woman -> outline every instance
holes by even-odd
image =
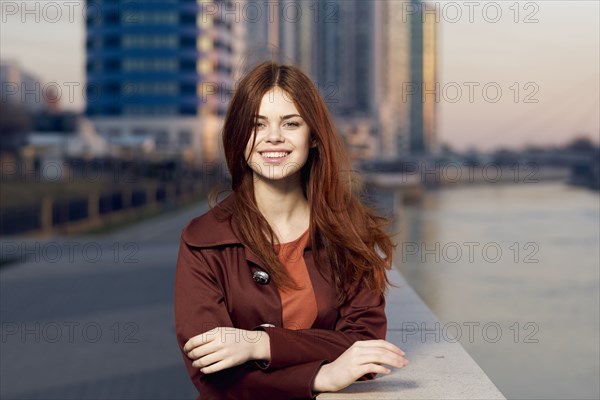
[[[190,377],[200,394],[198,399],[309,399],[324,391],[337,391],[358,380],[373,379],[377,373],[387,374],[391,371],[382,364],[398,367],[406,365],[402,350],[385,340],[387,322],[384,310],[387,285],[386,269],[391,269],[392,242],[381,228],[387,221],[363,205],[352,189],[348,161],[327,109],[317,90],[308,77],[295,67],[266,62],[257,66],[240,81],[228,109],[223,130],[223,142],[227,164],[232,178],[232,193],[207,213],[190,221],[182,233],[175,281],[175,317],[177,338]]]

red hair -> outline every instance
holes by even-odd
[[[264,263],[266,270],[277,287],[296,288],[292,280],[278,260],[273,244],[276,243],[274,232],[259,210],[254,197],[253,173],[245,156],[245,148],[253,133],[255,121],[264,94],[274,87],[280,87],[293,101],[300,114],[307,124],[317,147],[310,148],[308,158],[300,173],[303,191],[310,207],[310,237],[312,250],[324,245],[331,265],[330,271],[323,271],[323,262],[314,260],[321,274],[328,272],[337,289],[337,301],[340,306],[353,291],[364,285],[385,295],[388,285],[392,285],[387,278],[386,269],[391,269],[393,250],[396,246],[382,228],[392,221],[379,215],[370,206],[364,205],[352,184],[353,174],[343,141],[336,131],[330,113],[312,81],[299,69],[290,65],[281,65],[275,62],[262,62],[240,80],[227,111],[223,128],[223,144],[226,161],[232,180],[232,189],[236,194],[236,200],[227,211],[239,226],[244,240]],[[385,257],[378,255],[378,248]],[[318,252],[312,251],[315,258]],[[210,197],[214,199],[214,190]]]

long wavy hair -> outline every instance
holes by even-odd
[[[337,289],[338,307],[362,285],[386,295],[388,285],[395,286],[387,278],[386,269],[391,269],[393,250],[396,246],[383,228],[392,221],[377,214],[374,209],[362,202],[353,180],[353,174],[343,141],[336,131],[330,114],[317,89],[308,76],[292,65],[282,65],[272,60],[257,65],[239,81],[226,114],[222,134],[224,154],[231,177],[231,188],[236,195],[235,200],[226,211],[228,216],[236,221],[244,240],[264,263],[264,267],[277,287],[298,288],[276,256],[274,232],[258,208],[254,197],[253,172],[245,155],[245,149],[255,130],[255,117],[259,112],[260,103],[265,93],[276,86],[287,92],[310,129],[311,136],[317,145],[310,148],[307,161],[300,171],[302,189],[310,207],[310,238],[313,258],[320,274],[327,273]],[[317,260],[318,247],[324,247],[331,266],[328,271],[323,271],[326,264]],[[215,203],[215,189],[210,195],[211,203]]]

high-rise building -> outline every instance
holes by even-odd
[[[305,2],[282,0],[278,2],[263,2],[259,0],[247,0],[226,5],[230,13],[243,16],[243,24],[235,23],[232,27],[233,37],[245,36],[245,40],[233,40],[234,80],[258,62],[269,60],[294,64],[302,68],[315,83],[333,115],[337,128],[356,157],[396,160],[428,152],[435,143],[436,85],[436,23],[432,17],[423,18],[423,2],[415,0],[382,1],[340,0]],[[236,35],[236,28],[242,32]]]
[[[223,11],[233,3],[228,0],[200,0],[196,2],[171,0],[122,0],[118,1],[90,0],[87,9],[86,25],[87,33],[87,103],[86,114],[92,119],[98,130],[110,140],[127,135],[153,138],[155,145],[154,155],[169,158],[182,156],[191,162],[214,160],[219,157],[217,128],[226,110],[233,84],[234,43],[231,18]]]
[[[376,21],[375,2],[348,0],[314,2],[305,7],[303,26],[297,33],[297,64],[307,71],[317,86],[334,119],[338,132],[344,137],[352,158],[373,158],[377,152],[377,123],[375,47],[375,25]],[[312,50],[307,51],[309,42],[312,42]]]
[[[40,79],[23,69],[17,62],[7,60],[0,63],[0,93],[2,103],[7,102],[17,104],[29,113],[35,113],[47,111],[53,111],[53,108],[58,98],[54,84],[49,84],[45,85],[41,83]]]
[[[314,50],[310,70],[333,114],[340,117],[370,117],[375,108],[374,87],[375,80],[374,63],[375,54],[373,45],[375,41],[374,29],[375,21],[374,2],[337,0],[317,3],[320,8],[307,18],[315,17],[316,24],[313,33]]]
[[[430,153],[438,149],[439,145],[436,132],[436,119],[439,94],[439,86],[437,70],[438,59],[437,42],[437,29],[438,25],[432,16],[428,15],[423,22],[423,83],[424,87],[423,116],[423,139],[424,149],[426,153]]]
[[[292,63],[299,67],[313,79],[334,115],[354,117],[358,115],[370,115],[374,109],[374,71],[373,67],[374,47],[374,36],[373,32],[374,14],[372,2],[351,0],[347,1],[338,0],[309,2],[303,2],[295,0],[282,0],[276,3],[256,0],[248,0],[246,8],[253,11],[247,11],[247,49],[256,53],[255,58],[262,61],[270,59],[285,63]],[[263,18],[254,18],[257,13]]]
[[[424,13],[427,4],[418,0],[376,2],[377,23],[376,28],[377,33],[375,62],[377,66],[378,89],[377,93],[379,122],[380,150],[381,158],[387,160],[404,159],[410,156],[426,154],[433,150],[435,143],[435,128],[437,88],[436,76],[437,64],[436,34],[437,26],[434,13]]]
[[[244,18],[245,22],[247,35],[245,39],[246,41],[246,48],[248,52],[247,57],[251,53],[258,57],[268,55],[269,45],[278,46],[278,32],[270,26],[274,24],[278,25],[278,21],[275,16],[270,17],[267,13],[269,9],[265,9],[263,2],[259,0],[247,0],[245,6]],[[253,60],[246,59],[247,62],[252,62]]]
[[[276,2],[267,2],[259,0],[247,0],[244,2],[246,33],[246,53],[244,59],[246,68],[250,68],[261,62],[270,60],[286,64],[290,63],[301,67],[300,60],[306,61],[310,59],[309,54],[305,54],[307,49],[311,49],[312,43],[310,43],[312,26],[308,17],[307,2],[299,2],[295,0],[283,0]]]
[[[435,18],[435,14],[426,12],[427,3],[416,0],[411,1],[413,7],[410,14],[410,29],[411,33],[410,48],[410,104],[410,154],[417,155],[423,155],[431,152],[436,145],[435,128],[435,122],[438,93],[437,71],[437,39],[436,35],[437,25]]]
[[[377,92],[376,97],[378,101],[377,114],[378,114],[380,147],[379,155],[381,160],[394,160],[408,156],[410,152],[410,118],[411,102],[407,95],[407,87],[410,81],[410,48],[411,44],[410,21],[407,17],[406,8],[407,1],[388,1],[384,2],[376,2],[376,14],[378,23],[376,25],[376,51],[375,62],[377,74]]]

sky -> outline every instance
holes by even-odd
[[[427,18],[438,18],[438,39],[437,82],[439,89],[436,124],[439,141],[459,151],[470,150],[491,151],[501,148],[517,149],[532,145],[545,146],[564,145],[575,137],[586,136],[598,144],[600,132],[600,0],[578,1],[429,1]],[[66,109],[82,110],[85,76],[85,33],[83,21],[84,1],[16,1],[0,0],[0,57],[4,60],[13,60],[45,82],[55,82],[62,88],[61,105]]]

